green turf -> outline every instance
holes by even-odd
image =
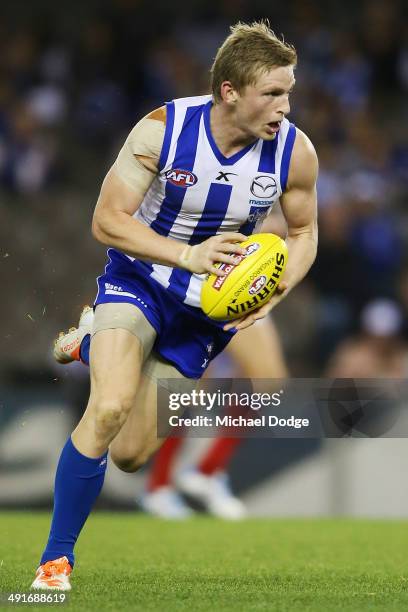
[[[109,514],[95,513],[89,521],[77,547],[77,563],[73,577],[73,590],[62,609],[82,611],[126,610],[171,612],[232,611],[323,611],[408,610],[408,522],[399,521],[331,520],[250,520],[239,523],[228,523],[208,518],[198,518],[180,523],[172,523],[132,514]],[[0,513],[0,592],[27,591],[48,529],[48,514]],[[51,606],[27,606],[31,610],[45,610]]]

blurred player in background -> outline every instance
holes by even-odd
[[[60,348],[69,361],[76,350],[91,367],[91,392],[86,412],[62,451],[56,474],[54,511],[50,534],[32,588],[70,590],[70,575],[74,562],[74,547],[81,530],[101,490],[106,469],[108,447],[115,464],[124,471],[136,471],[161,444],[156,435],[156,379],[177,378],[198,379],[211,359],[223,350],[235,332],[266,316],[308,272],[316,256],[316,198],[317,156],[308,138],[285,118],[290,111],[289,96],[295,82],[296,51],[278,39],[265,23],[237,24],[218,52],[212,68],[212,95],[178,99],[149,114],[135,126],[104,181],[93,219],[94,238],[111,247],[105,273],[99,277],[90,352],[83,342],[86,313],[81,318],[76,339]],[[257,311],[227,325],[207,319],[198,306],[201,286],[205,273],[224,274],[214,266],[216,262],[235,263],[235,255],[244,253],[238,243],[257,230],[259,207],[267,214],[278,198],[287,223],[289,258],[284,280],[271,300]],[[258,175],[269,179],[258,197],[255,187]]]

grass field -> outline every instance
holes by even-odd
[[[77,548],[77,563],[73,577],[73,589],[63,609],[82,611],[126,610],[172,612],[177,611],[266,611],[408,610],[408,523],[401,521],[327,520],[250,520],[239,523],[228,523],[203,517],[180,523],[165,522],[138,515],[95,513],[88,522]],[[27,591],[47,532],[49,517],[44,514],[0,513],[0,592]],[[31,610],[43,610],[52,606],[25,605]],[[0,608],[10,610],[13,605]]]

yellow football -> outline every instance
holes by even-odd
[[[205,314],[214,320],[231,320],[239,318],[260,307],[271,298],[284,272],[288,254],[286,244],[279,236],[269,233],[251,235],[248,239],[239,245],[246,249],[246,255],[236,255],[240,262],[236,264],[217,263],[216,266],[226,272],[225,276],[208,275],[202,286],[201,295],[201,307]]]

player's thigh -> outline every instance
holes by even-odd
[[[115,397],[125,401],[130,401],[132,406],[134,400],[144,359],[149,355],[156,336],[156,332],[139,309],[131,303],[104,303],[96,307],[90,353],[91,396],[97,396],[97,401],[103,401],[107,398]]]
[[[138,308],[131,304],[125,303],[107,303],[96,306],[92,340],[90,348],[90,367],[91,389],[89,405],[84,416],[85,420],[94,418],[96,414],[105,410],[118,409],[128,413],[134,404],[140,377],[144,356],[149,354],[156,335],[155,331]]]
[[[180,382],[183,392],[196,387],[197,381],[185,377],[173,366],[153,352],[147,360],[141,375],[140,382],[134,405],[126,422],[110,446],[111,457],[118,467],[125,471],[135,471],[148,460],[151,455],[161,446],[165,439],[157,436],[157,407],[158,385],[165,386],[169,391],[180,390],[178,386]]]
[[[118,433],[128,417],[135,399],[142,365],[141,358],[141,344],[139,339],[126,330],[120,329],[101,330],[94,335],[91,343],[90,356],[91,391],[87,407],[82,418],[72,434],[72,441],[83,454],[91,457],[98,456],[107,449],[110,443]]]
[[[114,397],[133,401],[137,388],[141,370],[143,353],[140,339],[125,329],[109,329],[100,331],[93,336],[90,349],[90,365],[91,395],[98,401]]]
[[[283,378],[288,376],[288,372],[285,361],[279,336],[275,326],[271,317],[267,317],[259,320],[253,325],[237,333],[228,345],[226,350],[235,363],[240,369],[242,376],[249,378]]]
[[[72,435],[72,440],[84,451],[93,452],[92,444],[107,446],[123,425],[129,414],[135,400],[142,365],[140,340],[126,330],[120,329],[102,330],[95,334],[91,342],[90,355],[90,366],[91,388],[88,404],[83,416]]]

